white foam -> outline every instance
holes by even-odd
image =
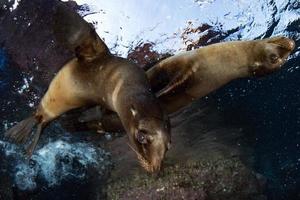
[[[12,11],[16,9],[21,1],[22,0],[9,0],[9,2],[14,1],[14,3],[10,9],[10,11]]]
[[[0,146],[4,148],[6,156],[10,156],[15,159],[16,164],[14,169],[15,173],[14,177],[15,183],[20,190],[32,190],[39,186],[36,181],[37,177],[43,178],[49,187],[60,184],[62,180],[66,179],[71,176],[77,179],[81,179],[85,178],[88,167],[92,167],[96,168],[100,177],[104,170],[112,163],[108,160],[109,154],[103,150],[88,143],[80,143],[82,142],[73,143],[63,140],[57,140],[53,142],[50,142],[34,153],[30,161],[26,160],[20,150],[17,146],[0,140]]]

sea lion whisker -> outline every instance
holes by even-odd
[[[135,149],[128,143],[127,144],[137,155],[139,162],[142,166],[144,168],[148,171],[149,171],[150,165],[148,161]]]

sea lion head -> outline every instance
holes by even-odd
[[[253,51],[253,58],[254,56],[253,62],[250,68],[250,73],[251,73],[255,76],[261,76],[269,74],[281,68],[281,67],[284,63],[286,59],[293,50],[295,48],[295,44],[294,41],[288,38],[284,37],[274,37],[270,38],[261,40],[257,40],[254,46]]]
[[[139,161],[141,165],[146,171],[151,172],[157,172],[161,170],[162,164],[167,151],[170,149],[171,143],[170,127],[169,118],[166,116],[162,118],[156,117],[142,116],[138,116],[137,110],[131,109],[131,111],[137,119],[134,127],[131,128],[131,134],[129,134],[130,146],[137,155]]]

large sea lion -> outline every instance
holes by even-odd
[[[166,152],[170,146],[170,136],[169,119],[164,113],[152,91],[148,80],[144,71],[139,67],[125,59],[112,55],[105,44],[96,33],[94,29],[77,14],[61,4],[57,7],[56,16],[57,20],[54,24],[54,28],[57,39],[69,48],[75,51],[76,57],[72,59],[59,71],[50,84],[37,109],[32,116],[20,122],[5,133],[6,137],[17,142],[24,143],[29,140],[29,144],[27,147],[27,152],[30,156],[33,152],[43,129],[47,124],[69,110],[89,105],[100,105],[107,110],[116,113],[128,135],[130,141],[130,145],[137,155],[141,164],[147,171],[152,172],[160,170]],[[38,127],[31,140],[30,138],[32,130],[36,126]]]
[[[196,99],[200,98],[221,87],[231,81],[236,79],[254,76],[263,76],[278,70],[282,66],[286,59],[293,50],[295,46],[294,41],[285,37],[274,37],[260,40],[226,42],[209,45],[205,47],[181,53],[165,59],[155,65],[146,72],[148,78],[151,84],[152,90],[156,95],[163,109],[169,114],[173,113],[186,106]],[[114,131],[120,129],[121,125],[116,116],[108,115],[103,115],[101,120],[95,118],[99,113],[90,111],[89,113],[83,113],[85,116],[84,120],[79,121],[73,117],[63,123],[68,125],[67,130],[76,131],[76,126],[80,125],[89,130],[100,129],[104,129],[101,131]]]

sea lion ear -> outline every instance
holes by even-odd
[[[132,114],[133,117],[136,118],[138,113],[137,112],[137,111],[133,105],[131,105],[130,110]]]
[[[62,3],[58,3],[57,7],[56,7],[54,15],[53,32],[56,39],[58,43],[62,44],[64,46],[68,49],[74,52],[79,59],[83,60],[90,61],[100,56],[104,56],[105,55],[110,54],[108,47],[105,44],[99,37],[96,32],[93,26],[87,22],[77,13]]]

